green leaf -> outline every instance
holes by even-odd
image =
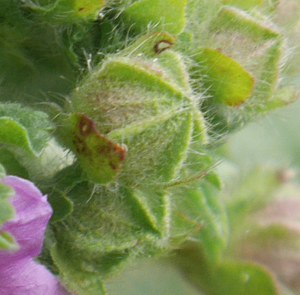
[[[203,253],[201,247],[195,243],[189,243],[183,248],[177,251],[178,256],[176,259],[176,263],[179,268],[188,281],[189,281],[198,289],[208,295],[226,295],[239,294],[254,295],[258,294],[269,295],[279,295],[275,282],[271,274],[263,266],[250,262],[230,260],[224,260],[217,264],[212,264]]]
[[[278,178],[278,172],[274,169],[269,169],[258,167],[254,167],[248,174],[236,181],[230,190],[224,191],[227,211],[230,219],[232,236],[233,236],[237,228],[250,226],[248,218],[250,214],[252,214],[259,209],[264,207],[271,199],[276,189],[278,189],[280,182]],[[252,186],[254,182],[256,186]]]
[[[6,147],[19,150],[22,149],[37,156],[41,154],[47,143],[50,138],[50,132],[53,128],[52,124],[49,120],[47,114],[39,111],[35,111],[17,104],[0,104],[0,144]]]
[[[68,35],[66,27],[62,26],[58,29],[58,23],[62,18],[56,16],[55,23],[49,22],[44,10],[40,7],[39,3],[44,2],[56,2],[54,1],[35,1],[27,0],[25,1],[1,1],[0,18],[1,16],[0,29],[0,50],[1,96],[1,102],[11,102],[18,101],[23,103],[25,100],[27,105],[45,100],[45,94],[46,92],[48,101],[51,95],[47,94],[53,93],[67,94],[74,85],[77,80],[77,61],[74,62],[74,41]],[[57,100],[57,95],[51,98]]]
[[[210,97],[208,99],[220,102],[232,106],[238,106],[250,96],[253,90],[255,80],[252,75],[248,72],[235,60],[219,51],[212,48],[203,48],[198,51],[194,58],[199,65],[200,72],[196,73],[200,76],[200,80],[202,81],[204,89],[207,89],[207,92]]]
[[[214,294],[226,295],[237,294],[254,295],[258,294],[265,295],[277,295],[279,294],[275,284],[274,280],[269,272],[263,267],[259,265],[254,263],[248,262],[226,261],[221,264],[216,270],[214,279],[214,283],[212,283],[212,289],[214,290]]]
[[[29,174],[27,169],[28,167],[25,168],[18,160],[15,154],[10,151],[7,149],[0,149],[0,158],[1,164],[5,167],[5,171],[6,169],[8,175],[14,175],[18,176],[22,178],[29,179]]]
[[[140,0],[142,1],[137,1],[128,7],[123,11],[121,16],[124,20],[127,26],[136,31],[140,33],[144,33],[148,29],[156,31],[165,31],[175,35],[179,34],[183,29],[185,25],[185,12],[186,0],[166,0],[162,1],[158,0]]]

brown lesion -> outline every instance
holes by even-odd
[[[109,159],[108,164],[113,170],[118,171],[120,167],[120,163],[124,161],[127,151],[127,146],[116,143],[108,138],[104,135],[100,134],[94,121],[86,115],[84,114],[77,113],[78,121],[76,127],[77,125],[78,134],[74,133],[73,138],[73,143],[75,147],[77,153],[82,155],[86,157],[94,157],[98,158],[99,156],[104,158]],[[95,142],[97,144],[90,148],[87,141],[90,136],[95,136]]]
[[[127,147],[125,145],[115,144],[115,149],[117,152],[119,156],[120,161],[122,162],[126,159],[125,158],[127,151]]]
[[[155,44],[153,50],[154,48],[155,53],[157,53],[158,54],[163,52],[164,51],[169,49],[174,43],[168,40],[161,40]]]
[[[86,144],[83,139],[76,135],[74,135],[74,137],[73,142],[76,148],[76,152],[81,153],[86,153],[84,152],[88,149],[87,148]]]
[[[111,160],[109,163],[110,167],[114,170],[118,170],[118,166],[116,166]]]
[[[97,132],[97,128],[96,125],[93,120],[88,117],[84,114],[83,114],[78,124],[80,134],[83,136],[87,136],[91,133],[93,132]]]

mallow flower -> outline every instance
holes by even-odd
[[[44,266],[35,261],[33,258],[40,254],[43,242],[45,230],[52,213],[52,209],[47,201],[47,197],[42,195],[32,182],[15,176],[7,176],[1,179],[1,182],[13,188],[15,192],[14,196],[8,200],[14,206],[16,214],[13,218],[3,223],[0,230],[8,232],[13,235],[18,245],[18,249],[14,250],[0,250],[0,295],[66,295],[71,293],[66,292],[60,284],[58,279]]]

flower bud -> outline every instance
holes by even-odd
[[[202,115],[198,108],[194,97],[189,92],[184,81],[187,76],[180,56],[174,52],[167,50],[156,50],[167,37],[162,33],[160,39],[154,36],[154,43],[149,41],[153,36],[144,39],[142,44],[148,42],[153,53],[136,53],[139,47],[133,49],[132,57],[124,56],[112,56],[96,68],[92,72],[73,93],[71,110],[74,114],[68,118],[84,115],[95,124],[98,133],[116,144],[126,146],[128,150],[120,171],[119,180],[127,185],[140,185],[165,184],[177,177],[192,139],[193,130],[199,130],[200,134],[196,134],[202,141],[206,132]],[[78,147],[77,141],[73,135],[78,133],[78,125],[71,124],[73,139],[68,145],[75,152],[83,167],[86,160],[82,158],[83,154]],[[99,153],[90,161],[90,165],[85,165],[84,169],[91,176],[91,168],[94,164],[95,169],[111,169],[102,161],[96,161],[100,156],[100,148]],[[108,183],[107,182],[93,176],[93,180],[99,183]],[[169,39],[165,43],[171,46]],[[146,59],[146,55],[154,57]],[[87,137],[82,140],[87,142]],[[102,157],[106,156],[102,152]]]

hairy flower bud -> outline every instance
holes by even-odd
[[[158,35],[151,35],[131,47],[132,52],[127,48],[123,56],[111,56],[102,64],[95,68],[92,72],[77,88],[71,97],[72,103],[71,111],[79,118],[82,113],[93,121],[99,133],[109,140],[127,147],[126,155],[120,171],[119,180],[128,186],[137,185],[147,186],[155,184],[167,184],[176,178],[187,155],[193,136],[198,136],[199,140],[204,144],[206,133],[205,124],[201,113],[198,108],[197,98],[193,96],[188,87],[185,80],[188,75],[180,57],[177,53],[167,50],[171,46],[170,35],[162,33]],[[86,160],[81,146],[84,142],[85,147],[89,138],[87,134],[79,143],[76,136],[80,125],[72,124],[73,140],[68,144],[83,164]],[[90,176],[92,165],[98,166],[99,162],[90,160],[91,165],[85,165],[84,168]],[[161,50],[157,49],[163,42],[169,46]],[[102,164],[102,169],[110,170],[109,165]],[[112,158],[110,154],[106,153],[106,157]],[[98,144],[98,151],[103,150]],[[144,46],[143,50],[137,46]],[[103,151],[101,156],[105,158]],[[101,179],[95,182],[101,183]],[[118,166],[116,162],[113,166]]]

